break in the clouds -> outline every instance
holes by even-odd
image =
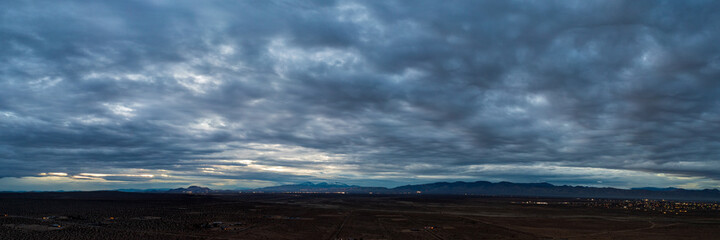
[[[293,182],[323,180],[381,186],[449,180],[483,180],[632,187],[641,186],[720,187],[720,4],[716,1],[601,1],[82,1],[1,1],[0,6],[0,171],[1,190],[42,189],[93,189],[162,187],[199,184],[222,188],[251,187]]]

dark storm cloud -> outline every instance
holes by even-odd
[[[119,173],[104,179],[138,181],[144,179],[123,171],[171,171],[177,176],[286,182],[326,176],[349,180],[386,178],[394,183],[424,175],[524,181],[546,180],[573,183],[556,172],[538,173],[494,172],[489,169],[471,170],[480,165],[526,166],[536,164],[586,169],[627,170],[720,180],[720,134],[720,48],[720,4],[710,1],[465,1],[442,3],[435,1],[324,1],[301,3],[286,1],[217,1],[198,3],[179,1],[66,2],[22,1],[2,3],[0,33],[0,156],[0,177],[34,176],[40,173]],[[592,172],[579,174],[576,183],[591,182]],[[606,182],[623,182],[619,176]]]

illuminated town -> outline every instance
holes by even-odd
[[[559,205],[576,206],[611,209],[620,209],[635,212],[643,212],[680,215],[701,215],[710,213],[717,214],[720,210],[720,204],[716,202],[691,202],[649,199],[633,200],[603,199],[587,198],[589,199],[577,199],[574,201],[534,201],[512,202],[517,204],[538,205]]]

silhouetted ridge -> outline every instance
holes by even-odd
[[[657,188],[621,189],[606,187],[602,188],[581,186],[557,186],[547,183],[517,183],[505,182],[493,183],[485,181],[478,181],[476,182],[441,182],[425,184],[400,186],[389,190],[389,192],[398,193],[415,193],[419,192],[423,194],[464,194],[498,196],[522,196],[545,197],[575,197],[614,198],[637,199],[641,198],[664,199],[691,200],[720,200],[720,193],[717,189],[691,190],[672,188],[661,189]]]
[[[303,182],[305,183],[296,184],[267,187],[249,190],[255,192],[266,192],[270,193],[275,192],[332,192],[355,193],[369,193],[375,191],[383,191],[388,189],[379,187],[363,187],[355,185],[350,185],[342,183],[337,182],[331,183],[323,182],[315,184],[311,182]]]
[[[336,193],[359,194],[429,194],[462,195],[507,196],[542,197],[565,197],[639,199],[647,198],[652,199],[687,200],[720,201],[720,191],[716,189],[690,190],[675,188],[645,188],[621,189],[606,187],[568,186],[569,185],[558,186],[548,183],[522,183],[502,182],[494,183],[486,181],[466,182],[458,181],[456,182],[437,182],[433,183],[401,186],[393,188],[377,187],[366,187],[335,182],[331,183],[323,182],[317,183],[307,182],[295,184],[267,187],[241,191],[223,190],[213,190],[207,187],[193,186],[162,191],[168,193],[203,194],[234,194],[240,192],[278,193]]]

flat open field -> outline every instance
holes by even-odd
[[[278,239],[543,239],[720,239],[720,213],[707,211],[701,214],[671,215],[654,212],[641,212],[576,205],[538,204],[519,204],[524,201],[572,202],[578,199],[550,199],[409,195],[277,194],[243,194],[218,196],[105,192],[82,192],[78,193],[0,193],[0,239]]]

